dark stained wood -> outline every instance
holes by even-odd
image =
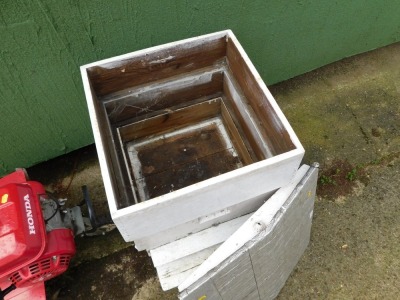
[[[245,166],[254,162],[250,155],[248,150],[241,136],[240,135],[238,130],[234,123],[234,122],[224,102],[225,101],[221,101],[221,115],[226,129],[230,137],[235,149],[236,149],[240,157]]]
[[[127,142],[152,135],[179,129],[215,116],[219,114],[221,98],[214,99],[177,110],[165,113],[128,125],[119,128],[119,131],[122,142]]]
[[[194,40],[185,44],[175,44],[142,51],[131,58],[86,68],[96,110],[96,118],[100,125],[100,133],[118,209],[130,206],[140,201],[142,196],[152,198],[213,177],[251,163],[294,149],[288,134],[253,75],[228,35]],[[168,141],[161,139],[157,141],[154,136],[174,133],[179,130],[192,125],[206,122],[212,118],[220,118],[228,136],[221,137],[218,128],[198,127],[193,132],[183,131],[184,135],[175,134],[169,135]],[[126,148],[133,141],[138,145],[139,161],[142,166],[139,172],[143,178],[135,178],[131,163]],[[144,193],[137,193],[143,180],[150,189]],[[229,138],[233,149],[226,149],[225,138]],[[249,120],[261,126],[254,130]],[[226,83],[227,73],[233,84]],[[142,143],[145,139],[149,139],[149,144]],[[235,102],[237,98],[236,93],[242,101]],[[261,136],[257,133],[261,127]],[[218,97],[217,101],[209,101]]]
[[[233,157],[235,159],[223,159],[227,165],[221,168],[220,174],[224,173],[226,168],[233,171],[231,161],[236,167],[250,164],[254,162],[222,98],[217,98],[174,110],[118,128],[120,141],[128,147],[134,147],[141,166],[141,173],[144,178],[135,178],[136,183],[143,181],[148,185],[148,177],[154,178],[155,174],[161,173],[165,176],[177,176],[181,174],[190,181],[180,184],[179,178],[162,179],[161,177],[156,179],[167,182],[178,181],[179,188],[189,185],[194,179],[179,168],[193,168],[195,161],[201,160],[203,165],[210,169],[211,164],[205,157],[212,159],[216,157],[221,158],[221,152]],[[146,197],[152,194],[152,189],[159,192],[167,189],[167,184],[162,184],[156,187],[150,187],[143,193]],[[212,118],[219,118],[228,135],[224,137]],[[226,138],[229,138],[232,149],[238,155],[234,155],[227,148]],[[189,130],[183,128],[193,125],[198,125],[202,122],[210,122],[202,126],[196,126]],[[126,168],[131,169],[133,165],[126,161]],[[212,177],[200,177],[204,180]],[[220,168],[219,162],[214,165]],[[132,179],[135,172],[131,171]],[[165,136],[166,132],[170,135]],[[216,152],[220,154],[215,156]]]
[[[208,155],[225,150],[227,149],[226,144],[222,138],[218,129],[214,123],[209,124],[196,130],[181,133],[149,143],[144,144],[135,148],[138,153],[138,158],[142,167],[142,174],[146,176],[164,171],[171,168],[175,168],[179,165],[182,165]]]
[[[111,63],[100,66],[95,66],[88,69],[89,78],[98,97],[139,85],[152,82],[212,65],[218,61],[224,58],[226,51],[226,36],[211,40],[204,40],[203,43],[195,43],[183,46],[181,45],[175,45],[156,51],[150,51],[145,55],[121,61],[116,65]]]
[[[165,82],[158,82],[164,86],[159,86],[144,92],[135,92],[135,89],[127,89],[112,94],[107,97],[107,101],[105,105],[111,124],[121,123],[132,118],[142,116],[156,111],[160,111],[178,105],[202,98],[204,100],[214,98],[222,93],[223,70],[219,69],[215,70],[211,76],[211,81],[203,83],[197,81],[194,79],[202,73],[208,71],[212,72],[212,68],[206,68],[198,72],[182,75],[169,80],[167,84]],[[182,87],[177,83],[183,77],[194,77],[192,85]]]
[[[182,165],[171,168],[163,172],[148,176],[144,178],[146,184],[148,195],[150,199],[182,188],[205,180],[236,169],[240,166],[239,158],[232,156],[228,150],[223,150],[223,151],[199,158]]]
[[[112,143],[113,139],[111,138],[107,138],[105,142],[103,139],[103,147],[106,159],[109,163],[110,171],[115,175],[111,177],[115,195],[115,199],[117,199],[116,207],[121,208],[126,207],[135,203],[135,199],[130,187],[130,184],[127,177],[128,174],[122,159],[122,155],[117,154],[122,152]],[[94,100],[95,105],[94,106],[97,119],[100,123],[104,124],[108,124],[107,117],[106,113],[103,106],[97,101],[96,96],[93,92],[92,88],[92,93]],[[103,137],[112,137],[112,128],[108,126],[99,126],[99,129]]]
[[[269,102],[266,96],[261,89],[253,75],[244,61],[235,45],[230,38],[229,40],[228,38],[226,55],[228,67],[232,70],[232,73],[240,86],[245,96],[253,108],[255,113],[257,116],[265,131],[264,138],[268,143],[274,154],[280,154],[295,149],[295,147],[292,142],[288,133],[283,126]]]
[[[140,173],[142,177],[133,179],[137,189],[147,186],[144,192],[139,194],[152,198],[224,173],[253,162],[251,157],[233,121],[231,116],[221,98],[217,98],[177,110],[119,128],[122,143],[126,144],[127,150],[134,147],[141,168]],[[213,121],[216,117],[220,119],[226,131],[223,137],[218,125]],[[234,149],[228,148],[229,143]],[[230,143],[225,140],[229,137]],[[203,126],[199,124],[205,122]],[[137,167],[137,164],[131,163]]]
[[[142,115],[142,114],[126,119],[116,123],[111,123],[110,121],[110,125],[115,128],[120,128],[125,126],[131,124],[155,117],[159,115],[169,113],[172,111],[180,110],[180,109],[205,102],[218,98],[222,98],[222,93],[217,93],[215,94],[199,98],[182,103],[162,109],[158,110],[150,111],[147,113]]]
[[[232,99],[232,92],[226,82],[224,81],[223,87],[224,91],[224,95],[227,100],[228,101],[225,101],[227,108],[234,112],[239,124],[242,129],[244,133],[244,136],[248,142],[250,146],[251,147],[247,147],[247,148],[252,150],[257,160],[261,160],[265,159],[266,155],[265,157],[263,150],[259,147],[256,136],[254,137],[243,118],[242,112],[234,105],[233,106],[234,101]],[[242,95],[242,101],[246,101]],[[236,91],[239,93],[240,95],[240,91]]]

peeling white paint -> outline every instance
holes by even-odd
[[[165,58],[156,60],[149,62],[149,65],[156,64],[158,64],[165,63],[174,59],[176,57],[171,55]]]

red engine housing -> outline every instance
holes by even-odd
[[[40,202],[40,195],[45,195],[45,190],[40,183],[27,180],[24,170],[19,170],[0,179],[0,288],[4,289],[13,283],[18,287],[23,287],[47,280],[60,274],[68,268],[71,257],[76,253],[72,229],[64,228],[57,229],[47,232]]]

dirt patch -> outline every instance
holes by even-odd
[[[397,183],[400,179],[400,161],[392,161],[391,167],[378,165],[367,167],[371,182],[361,190],[346,196],[346,201],[342,203],[318,199],[315,203],[310,245],[304,254],[279,295],[278,299],[398,299],[400,290],[398,283],[400,266],[400,203],[398,199],[400,192],[400,187]]]
[[[177,289],[174,289],[170,291],[166,292],[163,291],[157,278],[151,278],[146,281],[143,285],[133,297],[132,300],[154,300],[158,299],[169,300],[176,300],[177,298]]]
[[[132,247],[129,243],[125,242],[117,229],[115,229],[103,236],[87,237],[76,237],[75,242],[77,251],[71,262],[71,266],[76,266],[82,263],[87,263],[93,260],[97,260],[113,253],[115,253],[125,248]]]
[[[68,197],[67,191],[69,188],[71,178],[73,182],[77,173],[85,171],[88,166],[97,165],[98,161],[95,145],[92,145],[73,151],[67,154],[36,165],[28,169],[28,173],[31,179],[36,180],[47,186],[53,186],[52,192],[56,193],[60,196]]]
[[[352,165],[349,161],[336,159],[329,164],[325,167],[322,167],[320,173],[318,181],[317,193],[320,197],[330,199],[343,199],[343,197],[353,192],[355,188],[359,187],[360,182],[367,183],[368,181],[368,176],[365,170],[365,166],[356,166]]]
[[[131,300],[133,295],[137,292],[144,282],[156,276],[152,263],[146,252],[138,252],[133,247],[129,247],[103,258],[80,264],[79,266],[70,268],[67,272],[62,275],[51,280],[46,283],[46,293],[47,299],[69,300],[76,299],[123,299]]]
[[[100,215],[107,213],[109,211],[106,199],[105,191],[95,146],[92,145],[72,152],[64,156],[42,163],[27,170],[30,178],[32,180],[41,182],[45,187],[46,191],[50,192],[57,198],[68,198],[66,206],[71,207],[79,204],[83,198],[82,188],[83,184],[87,186],[96,213]]]

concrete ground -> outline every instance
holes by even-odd
[[[279,295],[279,299],[398,299],[400,294],[400,197],[400,43],[383,48],[343,60],[290,80],[269,87],[306,149],[305,163],[320,162],[321,168],[310,245]],[[115,229],[105,237],[77,239],[78,252],[67,273],[46,283],[48,299],[176,299],[176,290],[165,294],[161,291],[155,272],[146,253],[135,251],[134,246],[124,242]],[[63,197],[68,197],[71,205],[82,200],[80,188],[82,184],[88,185],[98,213],[107,212],[106,200],[94,145],[67,155],[28,169],[31,178],[45,183],[48,189]]]

